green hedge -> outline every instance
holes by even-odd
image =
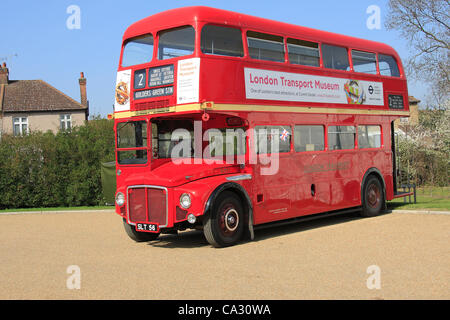
[[[419,123],[415,125],[403,127],[407,135],[399,135],[398,156],[400,167],[404,174],[401,182],[406,184],[408,168],[409,169],[410,181],[418,186],[424,186],[445,187],[450,185],[450,110],[447,105],[447,108],[419,110]]]
[[[3,134],[0,144],[0,209],[45,207],[80,206],[104,205],[102,193],[101,178],[101,163],[114,160],[114,143],[113,120],[99,119],[88,121],[85,126],[75,127],[70,131],[54,133],[50,132],[43,133],[39,132],[20,137],[14,137]]]

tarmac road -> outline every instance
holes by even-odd
[[[135,243],[126,236],[120,217],[111,211],[84,212],[6,215],[0,215],[0,299],[219,299],[450,299],[450,215],[392,213],[373,218],[364,219],[346,215],[255,231],[255,241],[246,241],[234,247],[216,249],[208,245],[201,231],[187,231],[174,235],[162,235],[158,240],[145,243]],[[73,280],[71,265],[78,266],[80,273],[80,289],[68,289],[68,279]],[[376,287],[369,289],[368,282]],[[69,281],[69,287],[76,283]]]

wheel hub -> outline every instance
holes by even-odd
[[[378,204],[380,200],[380,191],[375,185],[371,185],[368,191],[368,204],[372,207],[376,207]]]
[[[236,210],[234,209],[228,209],[230,210],[226,211],[224,219],[225,223],[225,227],[227,230],[228,231],[232,232],[237,229],[239,222],[239,216]]]

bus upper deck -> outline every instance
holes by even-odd
[[[325,113],[340,113],[387,114],[407,117],[409,113],[406,79],[398,54],[389,46],[385,44],[312,29],[207,7],[187,7],[159,13],[139,21],[130,26],[124,34],[116,87],[115,118],[122,118],[135,115],[208,110],[263,111]]]

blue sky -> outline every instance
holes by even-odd
[[[88,98],[90,102],[90,113],[105,116],[112,111],[115,80],[123,32],[132,23],[155,13],[174,8],[195,5],[204,5],[243,13],[275,20],[386,43],[395,48],[404,60],[409,56],[407,43],[396,31],[387,31],[384,25],[384,18],[387,13],[387,0],[350,0],[342,1],[330,0],[310,1],[298,0],[268,1],[244,0],[211,1],[167,0],[162,1],[146,0],[126,1],[104,0],[57,0],[35,1],[2,0],[0,27],[2,31],[0,45],[0,62],[6,61],[10,71],[10,80],[42,79],[78,101],[80,98],[78,82],[79,75],[82,70],[87,78]],[[377,5],[381,10],[381,29],[369,30],[365,24],[370,15],[365,12],[370,5]],[[71,15],[66,12],[69,5],[77,5],[81,11],[80,29],[67,29],[66,22]],[[409,93],[423,101],[426,97],[426,89],[423,84],[409,81]]]

